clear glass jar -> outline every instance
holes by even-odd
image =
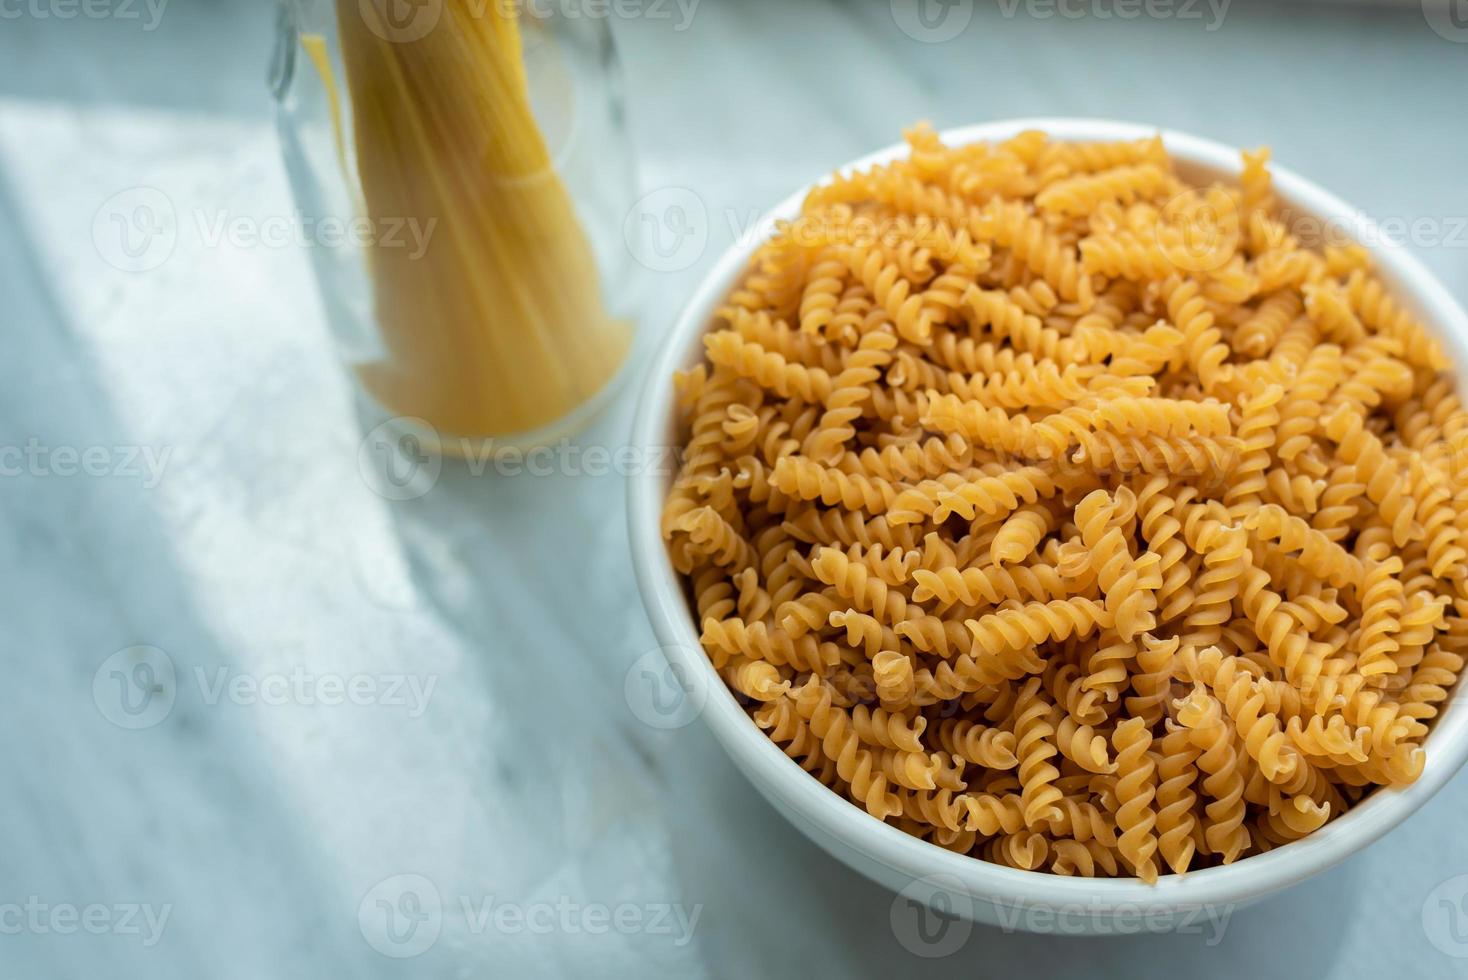
[[[463,456],[491,447],[544,445],[573,434],[604,406],[632,360],[636,267],[621,235],[636,189],[634,161],[624,122],[620,69],[606,18],[573,17],[509,0],[466,5],[440,0],[282,0],[271,78],[285,160],[298,207],[319,238],[311,252],[334,337],[371,421],[409,433],[428,450]]]

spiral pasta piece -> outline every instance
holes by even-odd
[[[1347,301],[1365,325],[1399,341],[1402,345],[1404,355],[1410,364],[1432,371],[1442,371],[1450,366],[1438,342],[1425,331],[1387,292],[1379,281],[1358,270],[1351,274],[1347,286]]]
[[[1180,536],[1182,527],[1177,515],[1176,498],[1170,479],[1160,474],[1138,483],[1137,494],[1141,533],[1151,551],[1158,555],[1158,574],[1161,581],[1155,592],[1158,607],[1159,622],[1166,623],[1176,619],[1185,612],[1188,595],[1184,591],[1191,578],[1190,565],[1184,560],[1189,550]]]
[[[951,472],[970,470],[974,461],[974,448],[961,436],[953,434],[948,436],[891,443],[880,447],[865,447],[858,453],[849,453],[836,464],[843,472],[857,472],[891,482],[928,480]]]
[[[1286,329],[1303,311],[1303,305],[1298,294],[1289,290],[1283,290],[1267,295],[1254,312],[1235,329],[1232,342],[1234,349],[1253,357],[1262,357],[1272,351]]]
[[[1055,741],[1062,755],[1085,771],[1095,773],[1110,773],[1116,771],[1116,764],[1112,761],[1106,739],[1090,726],[1076,721],[1058,707],[1051,717],[1051,723],[1055,730]]]
[[[755,723],[764,730],[772,741],[779,745],[787,756],[793,759],[825,785],[830,786],[838,780],[835,764],[825,754],[820,741],[811,731],[808,725],[796,710],[793,700],[787,696],[761,705],[754,713]]]
[[[1310,349],[1305,361],[1289,389],[1287,400],[1282,404],[1276,438],[1276,454],[1280,460],[1289,462],[1314,445],[1323,405],[1343,373],[1341,353],[1339,346],[1325,344]]]
[[[1198,766],[1206,775],[1200,785],[1212,801],[1205,806],[1206,815],[1204,839],[1212,852],[1221,855],[1224,863],[1231,863],[1250,845],[1249,835],[1245,826],[1244,781],[1234,744],[1235,736],[1217,700],[1198,688],[1178,707],[1178,722],[1188,730],[1194,745],[1199,748]]]
[[[700,640],[717,668],[724,666],[729,658],[737,654],[755,660],[766,660],[778,666],[788,665],[806,671],[819,671],[839,661],[839,653],[833,644],[821,643],[811,636],[792,638],[784,629],[771,629],[762,622],[747,623],[737,618],[716,619],[710,617],[704,621]]]
[[[1281,844],[1300,839],[1316,831],[1330,819],[1332,809],[1329,803],[1317,802],[1305,796],[1297,796],[1288,798],[1277,812],[1272,810],[1265,813],[1259,818],[1260,833],[1273,844]]]
[[[1327,435],[1338,444],[1341,457],[1345,462],[1353,464],[1370,500],[1380,507],[1382,515],[1391,524],[1393,540],[1400,547],[1422,536],[1422,529],[1415,522],[1415,503],[1405,492],[1407,484],[1398,468],[1388,456],[1379,439],[1364,428],[1363,418],[1346,406],[1325,422]]]
[[[752,562],[753,552],[748,542],[711,507],[703,506],[689,512],[679,519],[677,528],[687,532],[692,546],[699,554],[705,555],[720,565],[735,569],[747,569]]]
[[[809,403],[825,403],[832,391],[832,378],[826,371],[789,360],[776,351],[768,351],[756,342],[745,340],[734,331],[717,331],[706,336],[705,345],[711,362],[752,380],[782,397],[798,397]]]
[[[951,755],[991,770],[1007,770],[1015,768],[1018,764],[1016,739],[1014,733],[1006,730],[965,720],[947,719],[938,727],[938,743]]]
[[[1131,716],[1140,717],[1154,725],[1160,720],[1170,697],[1174,666],[1181,643],[1179,637],[1159,638],[1144,633],[1135,654],[1135,668],[1130,677],[1132,695],[1126,699],[1125,709]]]
[[[1074,635],[1084,635],[1110,622],[1111,617],[1107,610],[1095,601],[1083,597],[1029,603],[983,616],[979,620],[965,620],[965,625],[974,637],[974,650],[1002,660],[1006,655],[1049,640],[1062,640]]]
[[[795,456],[783,456],[776,464],[770,476],[771,486],[796,499],[818,501],[829,506],[838,505],[848,510],[860,510],[872,515],[880,515],[886,512],[899,495],[898,487],[890,481],[858,474],[849,474],[823,466],[814,461]]]
[[[841,597],[851,602],[857,609],[873,614],[880,622],[891,625],[904,621],[907,614],[907,604],[901,592],[891,588],[866,567],[835,548],[820,548],[811,564],[812,571],[821,582],[834,588]]]
[[[1465,547],[1465,538],[1458,524],[1458,513],[1453,504],[1454,494],[1449,479],[1418,457],[1412,461],[1410,468],[1411,491],[1421,520],[1426,550],[1432,576],[1439,579],[1460,579],[1468,575],[1468,551]]]
[[[775,665],[765,661],[736,657],[729,662],[721,672],[725,681],[733,690],[755,701],[766,702],[777,700],[789,691],[790,683]]]
[[[1071,462],[1124,473],[1165,474],[1193,479],[1205,486],[1215,487],[1224,479],[1238,454],[1237,441],[1234,437],[1189,437],[1173,438],[1154,435],[1130,436],[1106,432],[1081,434],[1079,447],[1071,457]]]
[[[946,477],[921,483],[896,494],[887,508],[889,520],[898,524],[916,523],[928,518],[940,523],[953,513],[971,521],[978,513],[990,516],[1010,513],[1024,503],[1031,504],[1054,491],[1056,485],[1045,471],[1037,467],[1023,467],[996,475],[979,475],[950,474]]]
[[[1196,777],[1196,762],[1199,752],[1186,728],[1177,727],[1169,729],[1160,741],[1156,764],[1158,784],[1156,794],[1158,852],[1174,873],[1181,874],[1188,869],[1196,850],[1195,832],[1197,821],[1194,813],[1196,794],[1192,788]]]
[[[1113,744],[1116,750],[1117,794],[1119,805],[1116,816],[1119,829],[1118,850],[1137,876],[1145,881],[1154,882],[1158,874],[1154,858],[1158,847],[1155,831],[1157,816],[1152,804],[1156,794],[1156,765],[1149,753],[1153,737],[1142,718],[1130,718],[1118,724],[1113,735]]]
[[[996,534],[991,545],[990,558],[995,565],[1022,563],[1035,552],[1040,542],[1050,530],[1052,520],[1050,512],[1044,508],[1028,507],[1017,511],[1007,518]]]
[[[830,375],[839,374],[844,364],[841,347],[823,342],[792,327],[782,319],[775,317],[768,311],[757,311],[735,307],[721,307],[715,314],[715,324],[725,325],[745,340],[755,343],[765,350],[775,352],[788,361],[819,369]]]
[[[997,837],[988,843],[985,848],[985,856],[989,861],[1016,869],[1030,871],[1040,868],[1045,862],[1049,853],[1049,840],[1040,832],[1021,832],[1016,834]]]
[[[997,246],[1007,249],[1031,271],[1053,285],[1064,299],[1077,302],[1083,309],[1094,301],[1094,292],[1090,279],[1084,274],[1074,254],[1064,248],[1048,229],[1044,221],[1028,213],[1022,205],[995,198],[982,209],[977,222],[972,225],[977,240],[993,242]]]
[[[1257,508],[1245,520],[1245,527],[1258,533],[1261,538],[1277,542],[1285,551],[1298,552],[1299,563],[1311,574],[1339,588],[1360,585],[1364,572],[1361,561],[1323,533],[1313,528],[1303,519],[1292,515],[1279,505],[1267,504]]]
[[[891,526],[884,517],[868,518],[854,511],[838,510],[821,511],[812,509],[795,514],[787,514],[779,530],[792,539],[806,544],[829,543],[848,548],[855,546],[867,548],[881,547],[887,551],[910,550],[916,547],[917,540],[910,528]]]
[[[1033,678],[1022,688],[1016,705],[1014,726],[1017,743],[1018,773],[1022,788],[1021,796],[1025,825],[1034,828],[1045,822],[1058,819],[1062,815],[1057,805],[1063,794],[1053,784],[1060,774],[1050,760],[1058,755],[1058,750],[1051,741],[1053,730],[1048,721],[1050,707],[1039,695],[1040,681]]]
[[[862,743],[905,752],[924,752],[922,738],[927,726],[927,720],[921,716],[856,703],[851,710],[851,720]]]
[[[1215,673],[1213,693],[1232,722],[1247,755],[1254,760],[1261,775],[1271,783],[1286,784],[1291,782],[1302,762],[1275,715],[1267,711],[1268,695],[1260,690],[1256,680],[1247,673],[1227,674]]]
[[[899,267],[889,261],[880,251],[874,250],[864,253],[859,248],[842,248],[841,254],[852,274],[856,276],[895,325],[902,339],[917,343],[926,343],[930,337],[932,328],[932,315],[924,307],[921,295],[913,290],[911,282],[903,276]]]
[[[869,385],[879,377],[883,368],[889,363],[898,341],[895,337],[883,331],[873,331],[862,338],[857,349],[848,359],[843,370],[831,381],[831,390],[826,400],[826,409],[802,448],[803,455],[822,462],[835,462],[855,433],[852,423],[861,417],[864,405],[871,397]]]
[[[889,709],[901,708],[910,702],[916,689],[912,662],[907,656],[894,650],[883,650],[872,659],[873,672],[877,695],[883,706]]]
[[[869,813],[880,819],[902,813],[902,805],[895,794],[889,790],[887,777],[881,772],[871,751],[863,748],[847,713],[834,705],[831,689],[813,677],[795,693],[795,707],[814,735],[820,739],[823,752],[833,760],[840,778],[850,785],[853,797],[861,801]]]
[[[802,290],[799,312],[800,328],[802,332],[809,334],[819,333],[832,322],[845,286],[845,268],[840,259],[823,250],[823,256],[810,267],[807,279]]]
[[[1070,216],[1089,215],[1103,202],[1113,202],[1127,206],[1140,199],[1153,198],[1173,188],[1175,179],[1163,168],[1151,163],[1124,165],[1093,173],[1058,179],[1035,196],[1035,203],[1043,211],[1051,211]]]
[[[1224,493],[1224,502],[1235,519],[1244,518],[1258,506],[1267,483],[1266,473],[1271,465],[1279,417],[1278,405],[1283,400],[1283,389],[1277,385],[1269,385],[1258,394],[1245,400],[1241,412],[1241,419],[1237,433],[1241,441],[1241,456],[1232,480]]]
[[[1186,360],[1196,373],[1205,392],[1213,387],[1228,356],[1228,347],[1221,342],[1221,331],[1215,326],[1215,318],[1203,296],[1201,288],[1196,281],[1174,277],[1165,280],[1161,288],[1171,320],[1183,333],[1183,344]]]
[[[1010,410],[1033,407],[1062,408],[1084,399],[1094,383],[1104,376],[1079,365],[1071,364],[1063,368],[1048,360],[1043,360],[1026,370],[1020,369],[973,375],[933,372],[925,377],[923,387],[950,393],[963,400],[987,407]]]
[[[1101,489],[1091,493],[1077,505],[1075,515],[1085,544],[1091,553],[1091,564],[1101,588],[1106,595],[1106,607],[1120,640],[1129,643],[1138,633],[1155,628],[1155,589],[1160,583],[1145,577],[1142,563],[1133,558],[1120,530],[1114,523],[1116,516],[1116,502]],[[1159,557],[1150,553],[1153,575],[1160,562]]]

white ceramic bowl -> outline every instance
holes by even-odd
[[[1177,927],[1197,917],[1250,903],[1331,867],[1386,833],[1436,793],[1468,758],[1468,705],[1458,699],[1438,720],[1428,740],[1428,760],[1420,779],[1406,788],[1382,790],[1305,840],[1225,866],[1165,876],[1153,887],[1136,880],[1091,880],[1015,870],[940,849],[876,820],[805,773],[759,730],[723,685],[699,646],[697,629],[678,575],[669,562],[659,531],[659,515],[670,480],[666,474],[644,473],[633,478],[629,490],[630,530],[635,569],[650,621],[676,674],[719,742],[756,788],[810,838],[843,862],[906,896],[969,918],[1007,928],[1097,934]],[[1458,366],[1468,365],[1468,315],[1406,249],[1383,244],[1372,221],[1320,187],[1282,167],[1273,167],[1276,192],[1293,213],[1311,215],[1357,231],[1371,248],[1384,283],[1444,340]],[[768,238],[776,220],[795,217],[808,188],[802,188],[768,213],[756,233],[727,252],[689,301],[656,359],[634,424],[634,446],[670,446],[675,436],[671,375],[701,360],[701,336],[757,245]],[[1000,121],[947,131],[943,136],[949,144],[1005,139],[1024,129],[1039,128],[1062,140],[1115,140],[1144,138],[1158,131],[1153,127],[1106,120],[1036,118]],[[1235,149],[1182,133],[1162,130],[1163,141],[1184,176],[1196,180],[1237,177],[1241,165]],[[850,164],[847,170],[898,159],[907,149],[899,143]]]

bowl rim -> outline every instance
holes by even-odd
[[[1047,907],[1080,906],[1102,915],[1135,908],[1176,911],[1247,902],[1322,872],[1385,834],[1429,800],[1468,759],[1468,710],[1449,699],[1428,738],[1430,748],[1422,775],[1411,786],[1379,789],[1365,801],[1303,840],[1228,865],[1162,876],[1153,886],[1136,879],[1089,879],[1013,869],[943,849],[875,819],[807,774],[757,727],[722,682],[698,643],[698,631],[661,537],[659,519],[670,475],[666,468],[644,467],[629,478],[628,511],[635,576],[662,652],[721,746],[756,787],[784,810],[898,875],[955,889],[986,902]],[[763,215],[757,225],[731,245],[705,276],[662,341],[633,420],[632,444],[645,450],[669,445],[672,423],[672,372],[699,360],[701,341],[713,314],[759,244],[768,239],[777,220],[795,217],[808,190],[830,178],[824,177],[801,187]],[[1284,166],[1270,165],[1277,195],[1304,214],[1344,223],[1363,232],[1380,278],[1450,348],[1460,375],[1468,364],[1468,313],[1405,246],[1386,241],[1372,218]],[[1036,117],[1000,120],[945,130],[940,134],[947,144],[1000,140],[1036,128],[1059,140],[1134,140],[1159,134],[1175,162],[1235,178],[1242,167],[1238,149],[1172,129],[1107,119]],[[842,174],[902,157],[908,146],[901,141],[839,167]]]

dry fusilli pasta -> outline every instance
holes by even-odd
[[[1178,874],[1273,849],[1313,833],[1373,789],[1416,779],[1432,722],[1448,700],[1468,654],[1468,491],[1460,478],[1468,421],[1439,343],[1374,277],[1364,248],[1305,248],[1279,208],[1264,151],[1245,153],[1239,186],[1191,187],[1175,170],[1160,139],[1074,145],[1029,132],[1002,143],[949,147],[929,128],[909,131],[910,157],[824,182],[758,252],[705,337],[706,361],[675,382],[685,450],[661,522],[673,566],[683,573],[709,661],[767,735],[807,772],[875,817],[944,848],[1025,870],[1085,876]]]

